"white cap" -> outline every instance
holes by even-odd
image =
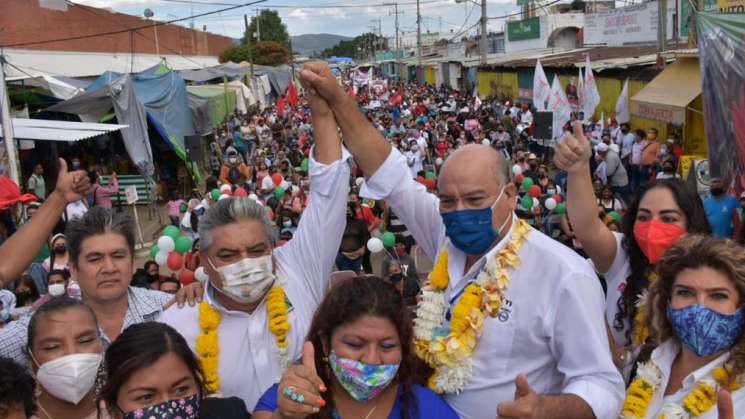
[[[598,152],[606,152],[609,150],[609,146],[606,144],[602,142],[595,147],[595,150]]]

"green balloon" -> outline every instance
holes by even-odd
[[[301,165],[301,170],[304,172],[308,172],[309,164],[309,160],[310,159],[306,158],[302,160]]]
[[[179,209],[179,210],[181,213],[185,213],[188,209],[188,205],[185,203],[181,203]]]
[[[530,195],[525,195],[521,200],[521,205],[524,209],[528,210],[532,208],[533,204],[533,199]]]
[[[218,201],[221,195],[219,189],[213,189],[211,192],[211,197],[213,201]]]
[[[436,179],[436,175],[435,172],[431,171],[427,171],[425,175],[425,178],[428,179]]]
[[[168,236],[175,240],[180,236],[180,232],[179,228],[172,225],[168,225],[163,231],[163,236]]]
[[[609,216],[613,218],[616,222],[621,223],[623,218],[623,216],[619,213],[616,211],[612,211],[608,213]]]
[[[193,244],[191,239],[187,236],[179,236],[175,241],[175,251],[182,254],[187,252],[191,250]]]
[[[525,177],[522,183],[522,188],[527,191],[531,187],[534,185],[533,179],[529,177]]]
[[[392,248],[395,244],[395,236],[393,233],[389,232],[385,232],[384,234],[383,232],[382,239],[383,243],[386,248]]]
[[[285,194],[285,190],[284,189],[280,187],[276,187],[274,190],[274,194],[275,198],[279,199],[283,198]]]
[[[156,245],[152,246],[150,250],[150,254],[151,258],[154,258],[159,252],[159,247],[156,243]]]
[[[566,204],[564,203],[559,203],[556,207],[554,211],[555,214],[565,214],[566,212]]]

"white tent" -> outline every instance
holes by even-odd
[[[128,127],[128,125],[106,124],[83,122],[78,122],[51,120],[30,119],[20,118],[12,118],[12,123],[15,137],[19,139],[32,140],[57,141],[65,141],[74,142],[101,135]]]

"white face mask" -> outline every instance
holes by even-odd
[[[102,360],[102,355],[98,353],[79,353],[61,357],[45,363],[40,366],[36,374],[36,378],[43,388],[56,398],[72,403],[77,404],[86,396],[93,386]],[[38,364],[34,358],[34,362]]]
[[[53,297],[58,297],[63,295],[66,291],[65,285],[62,283],[57,283],[53,284],[48,285],[48,293]]]
[[[221,292],[227,296],[238,302],[249,304],[257,302],[266,294],[273,284],[276,278],[273,272],[273,261],[271,255],[252,258],[244,258],[234,263],[217,268],[208,257],[207,259],[211,266],[221,275],[223,284]]]

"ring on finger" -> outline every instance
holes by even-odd
[[[284,396],[295,402],[302,404],[304,403],[305,399],[304,395],[298,393],[294,386],[287,386],[289,387],[285,387],[282,393],[283,395]]]

